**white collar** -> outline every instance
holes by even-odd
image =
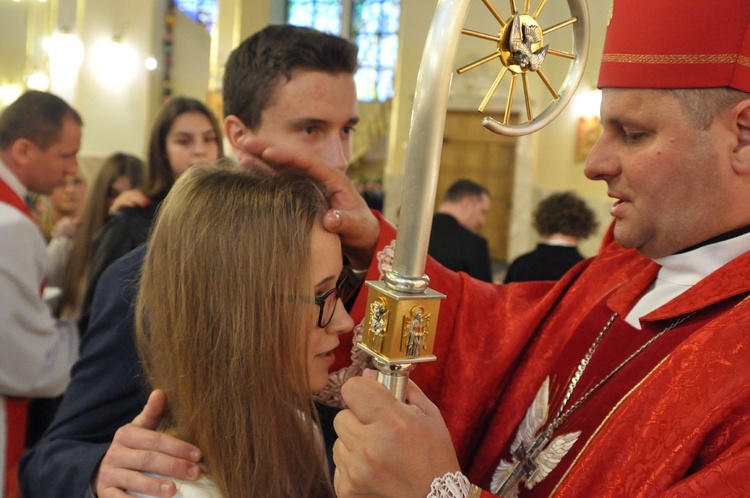
[[[26,200],[28,193],[28,189],[20,180],[4,163],[0,158],[0,180],[4,181],[21,199]]]
[[[688,252],[676,254],[653,260],[661,266],[657,279],[679,285],[693,285],[710,274],[739,256],[750,250],[750,232],[742,235],[700,247]]]
[[[676,254],[653,260],[661,266],[656,279],[652,283],[644,294],[627,315],[625,319],[629,324],[640,329],[640,318],[677,297],[694,285],[729,262],[750,250],[750,232],[742,235],[703,246],[687,252]]]

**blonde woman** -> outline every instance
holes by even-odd
[[[318,185],[298,176],[262,176],[246,171],[193,167],[178,180],[163,203],[149,244],[138,295],[136,318],[138,348],[151,386],[166,391],[169,407],[163,429],[202,448],[204,475],[198,482],[178,482],[178,497],[334,497],[311,392],[324,388],[340,334],[352,329],[353,323],[340,301],[341,248],[339,238],[323,229],[321,218],[328,206]]]

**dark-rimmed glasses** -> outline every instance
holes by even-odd
[[[324,329],[331,321],[334,315],[337,303],[340,298],[343,298],[343,288],[347,278],[340,278],[335,287],[314,298],[315,303],[319,309],[319,313],[317,321],[317,326]]]

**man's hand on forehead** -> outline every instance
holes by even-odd
[[[326,195],[331,209],[324,216],[324,227],[331,232],[340,235],[344,251],[355,269],[364,269],[368,267],[380,233],[380,224],[345,173],[311,157],[292,151],[272,146],[261,140],[251,137],[242,137],[239,142],[238,146],[250,156],[242,160],[241,165],[257,171],[274,173],[278,171],[291,169],[304,174],[322,183],[326,189]]]

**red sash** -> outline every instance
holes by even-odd
[[[28,398],[5,397],[6,417],[8,431],[7,438],[7,446],[5,458],[6,465],[5,480],[5,498],[12,498],[20,496],[17,479],[17,469],[19,460],[24,450],[24,443],[26,431]],[[0,179],[0,201],[14,207],[36,222],[34,215],[24,201],[4,182]]]

